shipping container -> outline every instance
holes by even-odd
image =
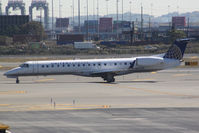
[[[99,28],[100,32],[112,32],[113,26],[112,21],[114,20],[111,18],[100,18],[100,23]]]
[[[84,40],[84,35],[82,34],[58,34],[57,37],[57,44],[59,45],[70,44],[74,44],[74,42],[83,42]]]
[[[59,28],[63,27],[68,28],[69,24],[69,18],[57,18],[56,21],[56,27]]]
[[[18,42],[19,43],[35,42],[40,42],[41,41],[41,37],[38,35],[14,35],[13,38],[13,42],[16,43]]]
[[[178,17],[172,17],[172,25],[177,28],[184,28],[186,25],[186,17],[176,16]]]
[[[97,32],[98,28],[98,20],[88,20],[87,22],[87,19],[84,23],[84,30],[82,31],[87,32],[87,28],[88,28],[88,32],[91,33]]]

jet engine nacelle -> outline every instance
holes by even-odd
[[[164,62],[163,58],[157,57],[140,57],[136,58],[136,66],[143,66],[141,67],[150,66],[154,66],[159,65],[164,63]]]

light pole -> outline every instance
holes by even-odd
[[[93,0],[93,20],[95,20],[95,0]]]
[[[151,15],[149,17],[149,30],[151,33],[151,30],[152,18],[151,18],[153,14],[153,3],[151,3]]]
[[[117,24],[116,22],[117,26],[117,31],[116,29],[117,35],[117,41],[119,39],[118,28],[119,28],[118,25],[119,18],[118,15],[118,4],[119,0],[116,0],[116,4],[117,16]]]
[[[80,0],[78,0],[78,20],[79,32],[81,32],[81,28],[80,19]]]
[[[59,13],[60,25],[61,33],[62,31],[62,21],[61,16],[62,18],[61,9],[62,5],[61,4],[61,0],[59,0]]]
[[[170,20],[170,5],[168,5],[168,24]]]
[[[132,20],[132,14],[131,10],[132,8],[132,1],[129,2],[130,8],[130,23]]]
[[[40,23],[42,26],[42,8],[40,8]]]
[[[89,38],[89,28],[88,15],[88,7],[89,9],[88,4],[88,0],[87,1],[87,42]]]
[[[69,6],[71,7],[71,22],[72,24],[70,25],[73,25],[73,5]]]
[[[97,0],[97,15],[98,25],[97,26],[98,38],[99,40],[99,0]]]
[[[123,14],[124,12],[123,6],[124,7],[123,3],[124,5],[123,0],[122,1],[122,23],[121,24],[122,28],[122,32],[123,34],[124,22],[124,16]]]
[[[108,4],[109,0],[106,0],[106,4],[107,14],[107,18],[108,16]]]
[[[124,5],[123,0],[122,1],[122,24],[124,20],[123,11],[125,10],[123,9],[124,7],[123,3]]]
[[[61,18],[61,0],[59,0],[59,18]]]
[[[179,17],[179,0],[177,0],[177,13]]]
[[[73,11],[72,15],[73,15],[72,17],[73,21],[72,19],[73,23],[72,21],[73,25],[73,29],[74,28],[74,0],[71,2],[73,2],[72,5],[72,11],[73,9],[72,13]]]
[[[52,33],[53,35],[54,27],[54,0],[52,0]]]
[[[171,15],[170,17],[170,5],[168,5],[168,20],[169,30],[169,32],[171,28],[170,19]]]
[[[143,20],[144,22],[143,17],[143,6],[141,2],[141,40],[143,40]]]

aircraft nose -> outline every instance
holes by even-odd
[[[8,74],[8,72],[4,73],[4,76],[7,76]]]
[[[11,76],[15,76],[17,73],[18,68],[17,68],[10,70],[4,73],[4,76],[8,76],[7,77]]]
[[[4,72],[4,76],[11,76],[13,74],[13,70],[11,70],[5,73]]]

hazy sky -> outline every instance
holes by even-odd
[[[144,9],[144,13],[151,14],[155,16],[159,16],[163,14],[167,14],[168,12],[172,12],[179,11],[179,13],[197,11],[199,11],[199,0],[123,0],[124,4],[124,12],[129,12],[130,10],[130,1],[132,1],[132,13],[140,13],[140,7],[142,2],[142,4]],[[73,0],[60,0],[61,5],[61,16],[64,17],[68,17],[72,15],[72,8],[71,8]],[[89,1],[89,13],[90,15],[98,13],[97,12],[97,0],[88,0]],[[106,0],[99,0],[99,14],[102,15],[106,15],[107,11]],[[108,12],[111,13],[116,13],[116,1],[118,0],[108,0]],[[54,0],[54,16],[57,17],[59,16],[59,0]],[[82,15],[86,15],[86,0],[80,0],[81,2],[81,13]],[[26,14],[28,14],[28,8],[30,5],[32,0],[23,0],[26,4]],[[9,0],[0,0],[2,3],[3,12],[5,12],[5,6],[7,5],[8,1]],[[121,13],[122,9],[122,0],[119,0],[119,13]],[[53,0],[45,0],[50,3],[49,4],[50,13],[49,14],[51,17],[51,9],[52,11],[51,2]],[[75,6],[75,15],[77,15],[77,1],[79,0],[74,0]],[[19,11],[14,11],[14,12],[10,10],[11,14],[19,14]],[[34,14],[34,17],[38,15],[39,11],[38,12]]]

